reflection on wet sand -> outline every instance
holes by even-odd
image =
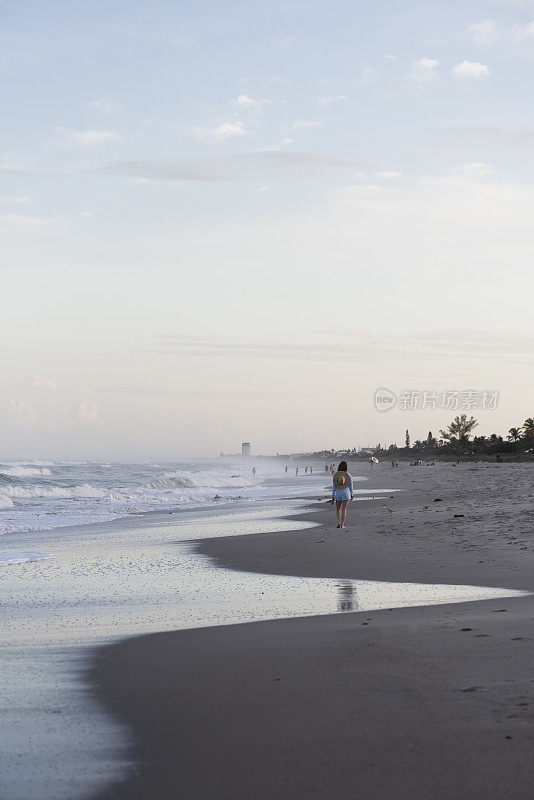
[[[337,604],[337,608],[338,612],[342,612],[355,611],[359,610],[356,583],[351,581],[345,580],[347,581],[340,581],[337,585],[337,591],[338,595]]]

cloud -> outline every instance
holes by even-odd
[[[45,227],[55,224],[60,218],[47,218],[34,216],[14,214],[7,214],[5,215],[0,215],[0,224],[16,227]]]
[[[364,68],[361,73],[361,78],[366,82],[372,82],[375,80],[376,76],[376,71],[372,68]]]
[[[27,169],[23,167],[17,162],[5,160],[0,162],[0,173],[6,174],[21,175],[37,175],[50,174]]]
[[[68,140],[81,147],[90,147],[102,145],[120,140],[120,136],[115,132],[104,130],[91,129],[83,131],[69,130],[62,127],[56,127],[55,132],[63,136]]]
[[[105,424],[99,415],[99,411],[97,406],[87,401],[80,401],[75,407],[74,411],[75,417],[85,423],[98,427],[103,428]]]
[[[258,111],[262,109],[265,105],[269,105],[271,101],[265,98],[255,99],[245,94],[243,94],[238,96],[236,100],[232,102],[238,106],[245,109]]]
[[[187,181],[222,181],[255,180],[276,177],[285,177],[288,170],[292,170],[296,175],[313,173],[327,168],[338,169],[355,169],[371,166],[363,163],[325,154],[305,152],[287,152],[275,150],[267,150],[215,159],[199,159],[173,158],[150,161],[118,161],[102,167],[99,171],[104,173],[156,180]]]
[[[41,389],[56,390],[56,384],[54,380],[46,376],[35,374],[26,376],[18,385],[21,387],[29,389]]]
[[[327,106],[339,102],[344,102],[347,100],[346,96],[342,94],[334,95],[319,97],[317,98],[317,102],[323,106]]]
[[[510,6],[528,10],[529,9],[534,9],[534,0],[491,0],[492,3],[496,5],[508,5]]]
[[[221,140],[238,137],[243,137],[249,133],[242,121],[235,121],[233,122],[227,122],[213,128],[203,127],[194,127],[193,132],[200,138],[210,140]]]
[[[27,196],[0,196],[0,203],[17,204],[26,204],[30,202],[30,198]]]
[[[480,47],[490,45],[497,41],[505,47],[509,54],[531,58],[534,41],[534,19],[526,22],[519,22],[507,27],[499,27],[494,20],[489,19],[482,22],[472,24],[465,31],[466,37],[476,46]],[[530,7],[534,9],[534,0]]]
[[[288,395],[303,398],[310,397],[310,391],[299,388],[295,389],[286,387],[280,390],[272,389],[247,389],[235,388],[227,390],[209,389],[194,390],[190,389],[159,389],[152,387],[126,386],[109,386],[97,389],[98,392],[141,397],[154,397],[211,398],[232,398],[236,397],[266,399],[287,399]]]
[[[458,175],[463,175],[469,178],[485,177],[490,176],[495,174],[495,167],[491,164],[480,162],[470,162],[459,166],[453,171]]]
[[[471,79],[478,80],[489,76],[490,71],[487,65],[475,62],[465,60],[455,66],[452,71],[453,75],[457,78],[462,79]]]
[[[415,80],[421,83],[427,83],[433,80],[436,76],[436,70],[440,63],[437,59],[433,59],[426,56],[412,63],[412,74]]]
[[[501,333],[480,330],[418,331],[411,333],[389,332],[382,335],[354,330],[326,330],[307,331],[300,340],[293,335],[285,337],[278,334],[274,340],[245,340],[241,337],[221,336],[215,337],[184,335],[167,335],[153,337],[161,345],[150,352],[172,356],[184,356],[213,358],[228,357],[248,359],[261,359],[307,361],[317,362],[330,361],[365,363],[370,357],[384,361],[395,361],[400,358],[410,361],[424,360],[431,356],[437,360],[469,360],[484,354],[508,361],[512,358],[519,363],[533,363],[534,338],[531,334],[515,332]],[[138,394],[161,393],[157,390],[132,387],[106,387],[98,391]],[[188,390],[168,390],[160,394],[189,394]]]
[[[123,104],[116,101],[109,97],[102,97],[94,100],[89,103],[89,107],[90,107],[102,113],[107,114],[112,113],[119,110],[123,108]]]
[[[32,407],[24,401],[14,400],[10,400],[8,404],[8,411],[12,421],[16,425],[27,427],[31,426],[34,422],[34,411]]]
[[[531,21],[527,23],[518,23],[513,26],[511,30],[512,35],[515,39],[520,41],[525,40],[532,39],[534,36],[534,21]]]
[[[462,146],[467,145],[472,146],[506,150],[507,149],[531,149],[534,145],[534,129],[502,126],[451,126],[437,129],[433,132],[451,146]]]
[[[298,120],[294,122],[292,127],[295,129],[309,129],[317,127],[321,127],[321,123],[319,121],[305,120]]]
[[[272,37],[272,40],[275,46],[284,49],[289,47],[293,44],[298,40],[298,36],[295,34],[279,35],[277,34]]]
[[[484,46],[490,44],[499,37],[499,33],[496,22],[490,19],[482,22],[472,24],[467,29],[468,36],[476,46]]]

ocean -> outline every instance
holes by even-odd
[[[0,461],[0,534],[42,530],[105,521],[161,509],[190,508],[289,497],[316,490],[318,481],[307,480],[304,464],[291,463],[286,476],[284,463],[274,459],[246,459],[236,457],[180,461],[168,463],[142,462],[34,461]],[[297,465],[300,473],[298,482],[292,481]]]

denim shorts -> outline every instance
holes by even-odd
[[[343,501],[350,500],[351,496],[350,489],[348,488],[340,489],[336,488],[334,492],[334,499],[337,501]]]

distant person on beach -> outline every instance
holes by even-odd
[[[287,476],[288,470],[288,466],[285,466],[285,473]]]
[[[309,473],[308,472],[308,468],[306,465],[305,470],[305,474]]]
[[[325,465],[325,472],[328,473],[329,471],[329,466],[327,462]]]
[[[252,469],[253,476],[257,475],[256,474],[256,470],[255,465]]]
[[[309,467],[310,475],[311,475],[313,471],[313,468],[311,466]]]
[[[353,479],[348,470],[347,461],[341,461],[338,467],[338,471],[333,475],[332,504],[336,503],[336,508],[337,528],[345,529],[345,523],[347,514],[348,502],[353,499]]]
[[[299,474],[299,469],[300,468],[296,467],[296,473],[295,473],[297,477]]]

